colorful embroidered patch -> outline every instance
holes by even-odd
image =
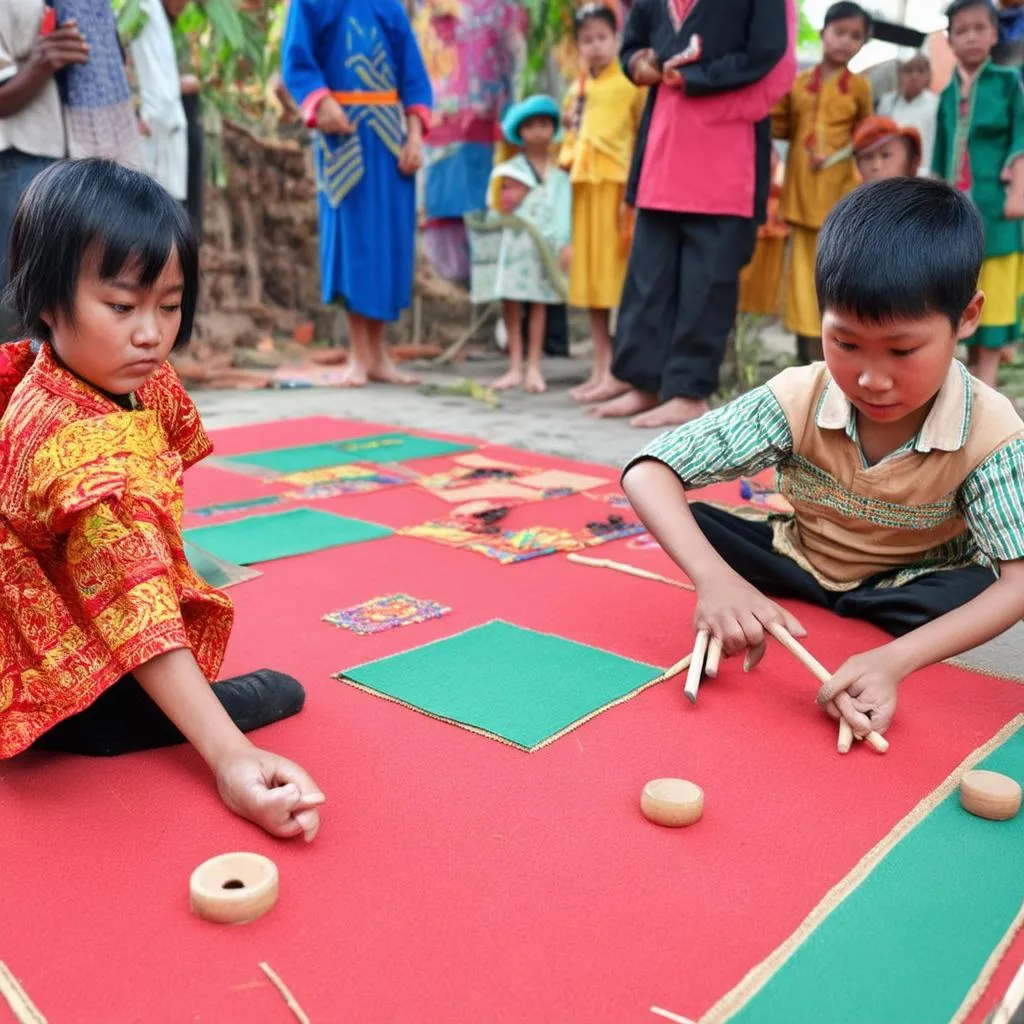
[[[438,519],[414,526],[400,529],[396,531],[398,535],[417,538],[447,545],[453,547],[461,547],[480,539],[480,533],[466,529],[464,525],[454,521],[445,519]]]
[[[563,551],[577,551],[585,546],[581,540],[568,530],[545,527],[535,527],[514,531],[508,531],[468,544],[465,548],[496,560],[502,565],[514,564]]]
[[[278,478],[279,482],[290,484],[300,487],[304,487],[326,483],[345,482],[360,480],[371,480],[381,475],[380,471],[374,466],[353,463],[349,464],[332,466],[287,474]],[[389,474],[401,482],[409,482],[397,474]]]
[[[588,527],[586,543],[590,547],[621,539],[635,537],[646,532],[645,527],[639,523],[623,523],[606,529],[596,531]]]
[[[370,635],[413,624],[440,618],[450,613],[452,609],[436,602],[414,598],[404,593],[375,598],[344,610],[335,611],[324,616],[325,621],[360,635]]]

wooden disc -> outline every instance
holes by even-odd
[[[686,780],[673,778],[662,778],[650,781],[644,787],[641,798],[641,812],[651,821],[667,827],[680,827],[692,824],[700,819],[703,813],[704,797],[703,790],[695,784]]]
[[[960,803],[966,810],[978,816],[992,820],[1006,820],[1014,817],[1020,809],[1022,801],[1022,786],[1010,777],[995,772],[983,770],[973,770],[965,773],[960,784]]]
[[[245,923],[256,919],[269,911],[276,903],[279,892],[279,872],[273,861],[261,855],[247,852],[231,852],[214,857],[202,863],[193,871],[190,881],[190,898],[192,910],[201,918],[218,923]]]

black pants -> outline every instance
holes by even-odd
[[[203,226],[203,204],[205,180],[204,141],[204,130],[202,120],[201,97],[197,94],[182,95],[182,101],[186,116],[188,145],[187,192],[185,204],[198,237],[202,240]]]
[[[828,608],[840,616],[865,620],[896,636],[900,636],[970,601],[994,582],[996,577],[990,569],[980,566],[934,572],[917,578],[899,587],[877,587],[868,582],[850,591],[836,592],[825,590],[813,576],[789,558],[775,552],[772,547],[772,528],[768,523],[745,520],[721,509],[701,503],[693,503],[691,509],[705,536],[729,566],[766,595],[797,599]]]
[[[568,309],[564,303],[557,305],[547,305],[543,351],[545,355],[552,357],[566,357],[570,356],[569,342]],[[528,339],[528,326],[531,304],[525,302],[522,306],[522,335],[524,339]]]
[[[613,374],[642,392],[661,395],[662,400],[678,397],[705,399],[717,390],[719,371],[736,317],[739,293],[739,273],[752,257],[757,229],[752,219],[730,216],[699,215],[639,209],[617,328]]]

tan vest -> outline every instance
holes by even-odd
[[[988,456],[1012,439],[1024,436],[1024,424],[1007,398],[968,375],[960,362],[954,362],[913,447],[872,466],[865,466],[859,445],[845,432],[851,406],[822,363],[785,370],[769,383],[785,414],[793,436],[793,454],[779,466],[779,489],[794,507],[796,517],[775,522],[775,546],[815,575],[821,584],[832,590],[849,590],[869,577],[915,566],[947,567],[970,563],[977,553],[957,500],[962,483]]]

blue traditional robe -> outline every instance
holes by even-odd
[[[415,252],[416,198],[414,177],[403,175],[398,168],[398,157],[405,140],[405,115],[412,107],[431,107],[432,90],[417,43],[401,0],[291,0],[282,48],[282,73],[286,87],[299,105],[323,91],[353,93],[397,93],[397,102],[365,104],[346,102],[343,109],[357,130],[351,136],[317,136],[315,142],[319,211],[322,301],[341,301],[349,311],[380,321],[396,321],[411,302]]]

